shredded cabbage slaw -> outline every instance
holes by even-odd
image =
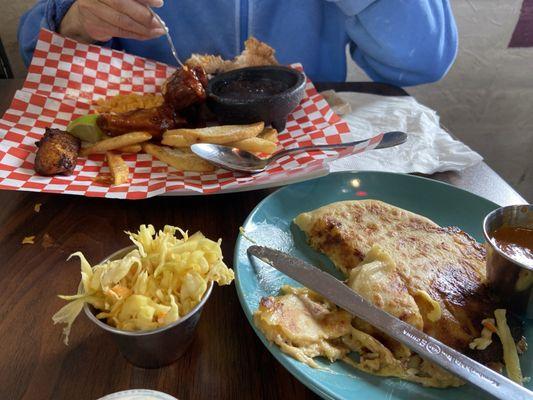
[[[67,345],[71,326],[87,302],[99,311],[96,317],[119,329],[128,331],[151,330],[167,325],[179,319],[195,307],[201,300],[211,282],[216,282],[220,285],[228,285],[234,280],[234,272],[222,262],[221,239],[216,242],[206,238],[200,231],[190,236],[180,228],[167,225],[157,233],[152,225],[141,225],[137,233],[126,232],[137,248],[128,253],[121,259],[105,262],[92,267],[81,252],[74,253],[68,258],[79,257],[81,266],[81,285],[77,294],[69,296],[59,295],[60,299],[70,301],[52,317],[54,324],[63,323],[64,340]],[[180,234],[181,238],[176,237],[176,233]]]

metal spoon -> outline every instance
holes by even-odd
[[[251,173],[257,173],[261,172],[271,163],[291,153],[297,152],[319,150],[330,150],[354,147],[354,151],[369,145],[375,146],[364,150],[368,150],[386,148],[396,146],[404,143],[407,139],[407,134],[403,132],[395,131],[378,135],[366,140],[336,144],[317,145],[286,149],[279,152],[266,159],[262,159],[249,152],[235,148],[221,145],[206,143],[192,144],[191,149],[193,153],[219,167],[233,171]]]
[[[173,56],[177,62],[182,68],[183,64],[179,58],[175,47],[172,39],[169,33],[169,30],[166,24],[163,20],[152,8],[148,7],[148,8],[152,14],[160,24],[163,28],[165,30],[165,34],[171,50]]]

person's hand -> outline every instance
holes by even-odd
[[[163,0],[76,0],[64,17],[59,28],[59,33],[82,42],[90,43],[96,41],[107,41],[114,37],[146,40],[160,36],[165,33],[164,29],[153,16],[147,6],[158,7],[163,6]]]

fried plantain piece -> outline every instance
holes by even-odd
[[[36,173],[46,176],[61,174],[62,175],[70,175],[73,171],[75,167],[81,144],[80,140],[66,132],[59,129],[46,128],[43,138],[36,144],[38,148],[34,166]]]

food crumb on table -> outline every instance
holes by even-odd
[[[36,243],[34,241],[36,236],[34,235],[30,236],[25,236],[21,243],[24,244],[32,244]]]
[[[42,244],[41,242],[42,247],[46,249],[54,246],[55,242],[53,238],[47,233],[46,232],[43,236]]]
[[[36,203],[34,206],[34,211],[37,213],[39,213],[41,208],[42,203]]]

